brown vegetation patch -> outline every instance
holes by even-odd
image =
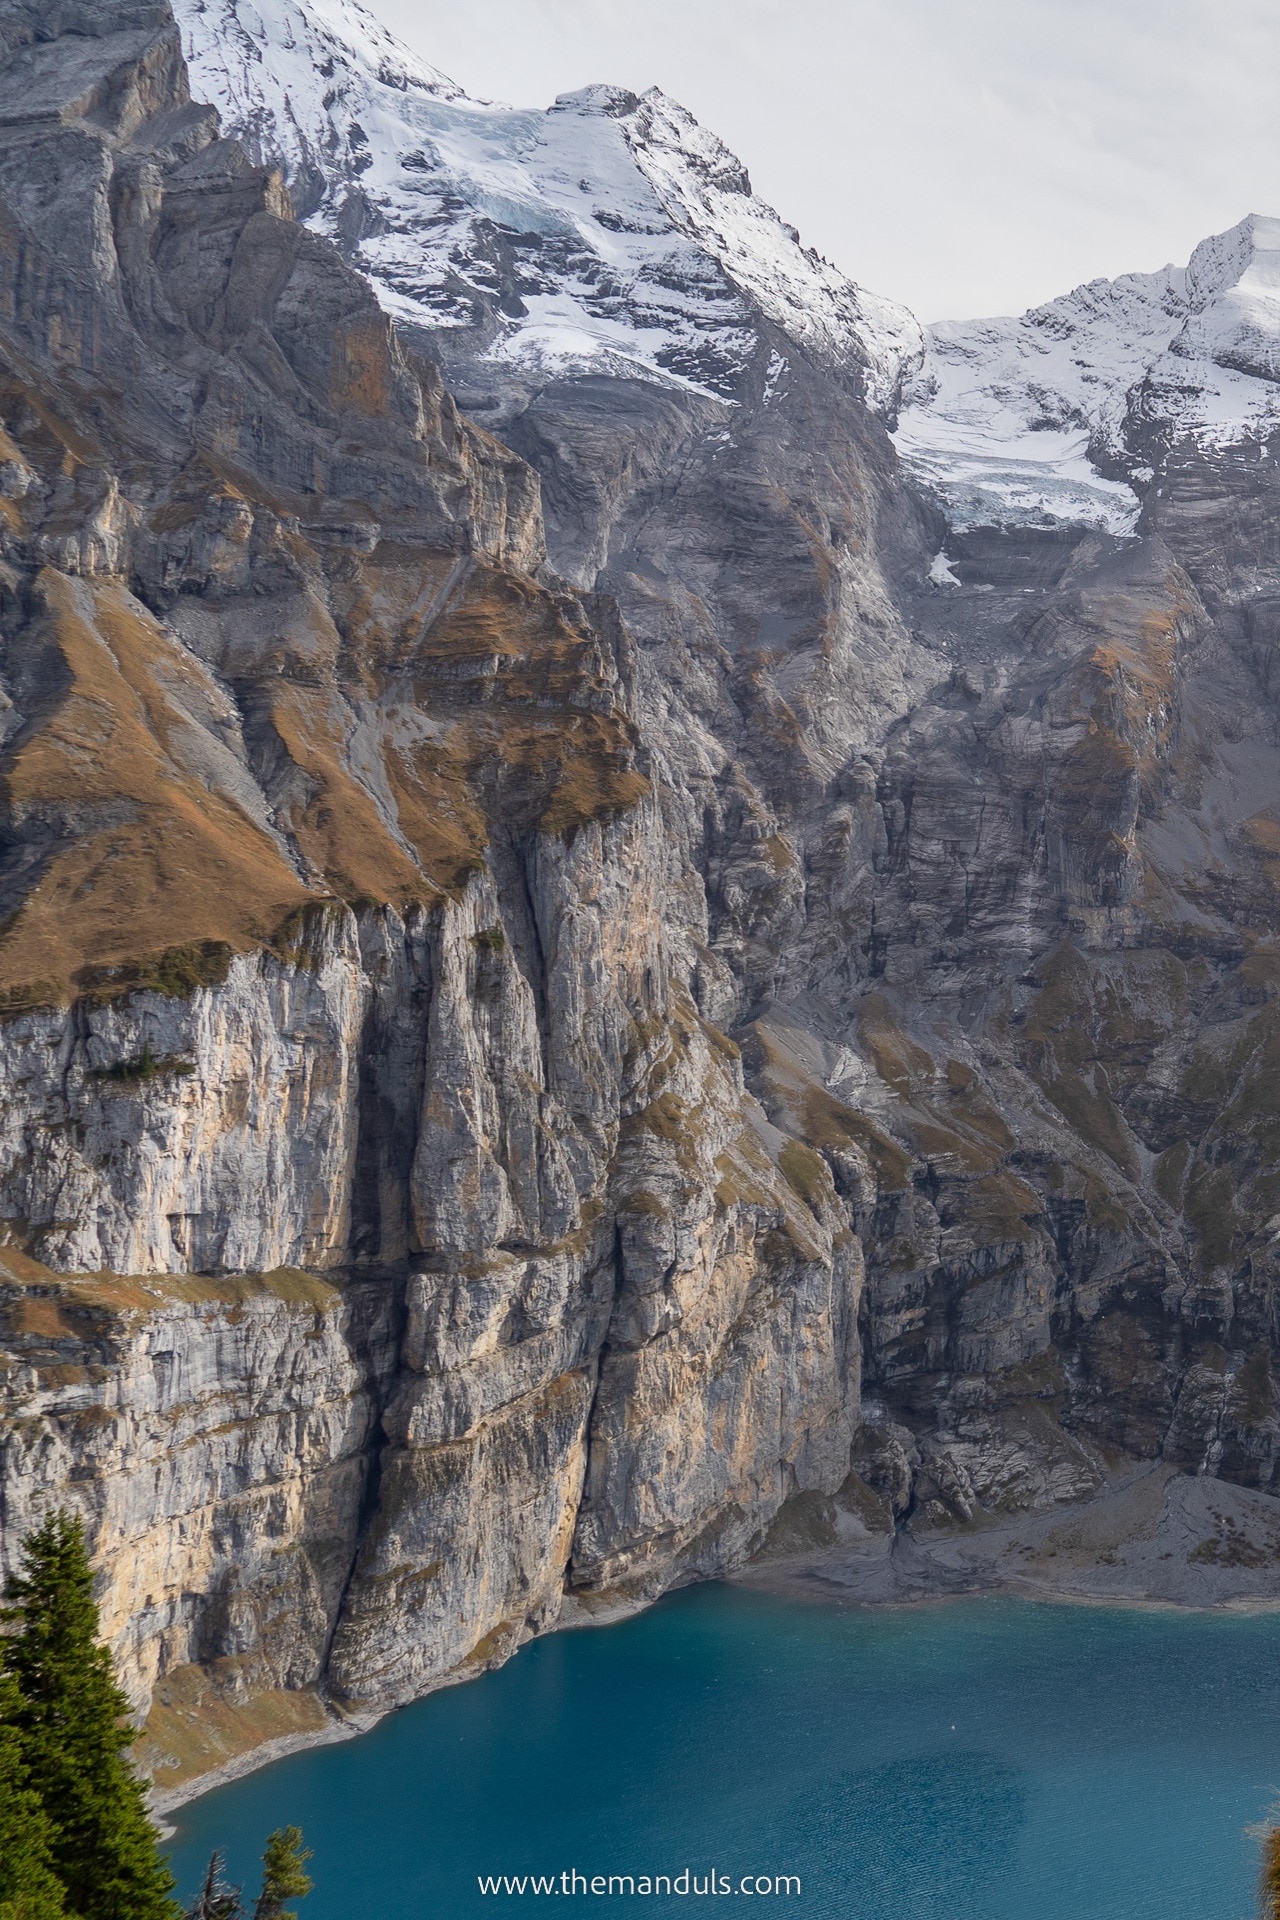
[[[771,1112],[777,1113],[779,1123],[816,1149],[834,1152],[858,1149],[867,1155],[882,1191],[900,1191],[910,1183],[912,1160],[872,1119],[845,1104],[810,1076],[785,1048],[768,1022],[759,1021],[748,1028],[747,1050],[762,1081]]]
[[[228,975],[233,954],[231,946],[225,941],[206,940],[181,947],[168,948],[151,961],[82,968],[77,976],[77,983],[91,1002],[100,1002],[136,991],[153,991],[170,998],[187,998],[200,987],[223,985]]]
[[[132,1750],[140,1772],[151,1776],[159,1793],[167,1794],[272,1740],[318,1736],[336,1725],[335,1718],[313,1690],[246,1689],[241,1685],[240,1662],[226,1658],[209,1667],[189,1666],[174,1668],[156,1683],[151,1708]]]
[[[1280,949],[1270,942],[1258,942],[1241,963],[1239,973],[1241,984],[1245,987],[1270,993],[1280,992]]]
[[[322,1314],[340,1307],[343,1290],[332,1281],[302,1268],[280,1268],[259,1273],[209,1275],[162,1273],[142,1275],[119,1275],[108,1273],[62,1273],[48,1267],[12,1246],[0,1246],[0,1284],[9,1286],[8,1311],[28,1313],[51,1306],[65,1332],[76,1330],[64,1316],[86,1306],[117,1315],[148,1315],[172,1305],[224,1305],[232,1307],[267,1298]]]
[[[1187,1096],[1215,1111],[1212,1126],[1199,1152],[1189,1158],[1183,1193],[1183,1212],[1199,1238],[1198,1258],[1202,1270],[1236,1265],[1246,1257],[1248,1240],[1280,1207],[1280,1008],[1272,1001],[1213,1046],[1206,1045],[1194,1056],[1182,1083]]]
[[[499,1662],[505,1658],[511,1647],[512,1640],[517,1630],[513,1622],[501,1621],[481,1638],[462,1663],[466,1667],[480,1667]]]
[[[775,1516],[762,1543],[752,1556],[754,1561],[766,1561],[829,1547],[837,1540],[836,1501],[815,1489],[792,1495],[784,1502]]]
[[[1272,1418],[1275,1411],[1274,1385],[1271,1372],[1269,1345],[1263,1343],[1258,1346],[1237,1372],[1233,1383],[1241,1421],[1246,1427],[1257,1428]]]
[[[858,1009],[859,1036],[881,1078],[903,1097],[909,1097],[914,1087],[933,1082],[935,1064],[930,1054],[905,1034],[899,1026],[885,997],[877,992],[863,996]]]
[[[1130,1235],[1136,1231],[1132,1216],[1095,1174],[1085,1171],[1082,1176],[1086,1220],[1095,1230]]]
[[[1044,1206],[1040,1196],[1024,1181],[1006,1168],[985,1177],[964,1183],[957,1189],[956,1210],[966,1228],[985,1243],[1008,1241],[1032,1242],[1037,1238],[1031,1223],[1043,1216]]]
[[[780,1150],[778,1165],[787,1182],[811,1210],[818,1214],[822,1202],[834,1199],[830,1173],[822,1157],[796,1140],[788,1140]]]
[[[1189,1552],[1188,1559],[1191,1563],[1229,1568],[1257,1568],[1270,1565],[1280,1556],[1280,1540],[1274,1540],[1268,1550],[1240,1531],[1233,1519],[1224,1522],[1222,1531],[1203,1540]]]
[[[649,792],[649,781],[637,768],[634,729],[607,693],[598,637],[585,625],[579,604],[473,559],[456,579],[455,557],[380,547],[340,613],[356,646],[348,661],[389,715],[385,765],[401,831],[426,875],[445,889],[460,885],[482,860],[493,818],[507,829],[567,834],[585,823],[626,811]],[[407,712],[429,711],[434,724],[429,737],[411,737],[396,727],[394,714],[402,701]]]
[[[46,613],[38,634],[63,682],[43,723],[0,762],[4,804],[11,821],[44,820],[53,826],[52,851],[0,941],[0,987],[9,991],[11,1006],[58,988],[104,984],[104,969],[150,966],[157,981],[171,978],[175,950],[215,942],[228,951],[252,946],[306,891],[267,837],[233,802],[189,776],[167,747],[174,720],[153,667],[183,677],[190,666],[142,607],[117,585],[74,581],[46,569],[39,579]]]
[[[647,1189],[637,1189],[621,1197],[618,1204],[620,1216],[644,1216],[657,1219],[670,1219],[670,1208],[660,1196]]]
[[[263,713],[275,735],[279,816],[316,878],[301,881],[268,834],[207,777],[208,754],[166,688],[190,686],[207,709],[223,698],[202,667],[117,583],[41,575],[44,613],[23,642],[42,658],[48,703],[0,766],[11,831],[33,830],[48,849],[0,931],[0,1013],[59,1003],[72,993],[183,992],[214,981],[209,962],[265,943],[291,910],[327,893],[351,902],[430,903],[461,886],[482,865],[493,819],[506,831],[564,834],[632,807],[648,792],[631,723],[610,692],[600,642],[577,601],[473,558],[384,542],[369,568],[353,557],[335,570],[334,624],[312,585],[301,596],[325,632],[305,658],[272,652],[269,622],[261,661],[240,659],[237,671],[260,672]],[[255,489],[211,460],[162,511],[175,530],[215,492],[246,499]],[[314,574],[319,557],[303,543],[294,563]]]
[[[433,613],[438,615],[440,598],[451,576],[457,585],[458,557],[450,552],[381,540],[369,557],[348,576],[333,583],[331,590],[334,611],[347,641],[354,672],[389,673],[401,667],[425,635]]]
[[[349,715],[335,690],[281,682],[275,690],[270,709],[272,724],[290,759],[310,776],[311,790],[306,799],[284,809],[290,829],[306,856],[321,873],[328,888],[344,899],[370,897],[403,901],[436,897],[436,889],[383,821],[375,801],[348,769],[345,752]]]
[[[1099,1019],[1089,965],[1074,947],[1065,942],[1037,966],[1039,988],[1017,1036],[1020,1057],[1040,1086],[1084,1140],[1108,1155],[1129,1178],[1136,1177],[1136,1164],[1128,1130],[1111,1092],[1109,1070],[1113,1072],[1124,1045],[1105,1019]],[[1153,1045],[1158,1031],[1153,1022],[1149,1043]]]
[[[77,1337],[79,1331],[65,1313],[61,1302],[57,1299],[32,1295],[18,1298],[9,1303],[5,1316],[8,1332],[14,1336],[33,1336],[43,1340],[56,1341]]]
[[[334,328],[327,400],[336,411],[350,410],[372,417],[385,416],[391,409],[391,323],[385,316],[379,314]]]
[[[703,1170],[699,1147],[705,1141],[706,1127],[698,1113],[674,1093],[667,1091],[659,1094],[638,1112],[624,1118],[619,1129],[619,1142],[623,1144],[645,1134],[672,1147],[677,1167],[691,1176],[700,1176]]]
[[[1236,1236],[1235,1201],[1236,1182],[1233,1173],[1225,1167],[1215,1167],[1199,1164],[1188,1179],[1184,1199],[1185,1216],[1197,1235],[1197,1250],[1201,1267],[1209,1271],[1231,1263]]]
[[[861,1148],[867,1155],[880,1187],[887,1192],[901,1191],[910,1184],[912,1162],[910,1156],[868,1117],[856,1111],[816,1084],[804,1087],[799,1104],[800,1129],[804,1138],[816,1147],[837,1151],[850,1146]]]

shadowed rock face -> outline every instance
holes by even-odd
[[[1267,443],[1162,451],[1132,539],[1069,524],[952,528],[903,476],[859,359],[779,324],[747,285],[734,289],[736,361],[718,392],[629,373],[505,373],[483,338],[391,326],[358,273],[292,217],[286,185],[190,102],[175,28],[159,7],[29,10],[8,1],[0,118],[0,531],[4,537],[0,1211],[6,1223],[5,1553],[45,1503],[70,1497],[94,1525],[107,1616],[138,1699],[217,1701],[251,1742],[295,1723],[278,1703],[310,1688],[348,1710],[376,1709],[495,1662],[573,1608],[629,1603],[786,1541],[826,1499],[933,1528],[1080,1498],[1124,1460],[1157,1460],[1273,1491],[1280,1455],[1271,1355],[1280,1195],[1277,674],[1280,501]],[[430,356],[491,400],[502,443],[458,413]],[[517,258],[494,249],[492,300],[518,303]]]
[[[550,552],[569,555],[593,541],[637,646],[642,725],[661,757],[670,826],[705,879],[710,956],[700,975],[772,1120],[825,1157],[865,1249],[864,1383],[870,1423],[857,1464],[906,1511],[938,1521],[1089,1492],[1117,1450],[1274,1487],[1277,1432],[1271,1374],[1276,1174],[1274,809],[1280,794],[1268,613],[1277,507],[1265,446],[1207,453],[1182,443],[1150,483],[1138,536],[1123,541],[1086,528],[990,528],[946,535],[950,580],[934,585],[920,557],[943,533],[907,506],[865,414],[791,350],[794,374],[767,402],[742,394],[729,447],[698,451],[693,410],[682,458],[646,473],[629,394],[620,405],[633,490],[588,497],[601,395],[548,389],[506,432],[545,473]],[[650,434],[673,445],[672,403],[663,395]]]

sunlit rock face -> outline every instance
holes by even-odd
[[[1271,1294],[1280,1208],[1276,908],[1280,551],[1271,365],[1273,223],[1253,218],[1165,274],[1092,285],[1028,316],[924,333],[802,248],[723,147],[669,100],[594,87],[534,113],[472,103],[347,3],[33,8],[5,0],[0,88],[0,638],[0,1209],[5,1316],[4,1555],[47,1504],[69,1500],[90,1521],[108,1626],[173,1786],[212,1762],[173,1731],[193,1700],[226,1750],[393,1704],[500,1661],[531,1634],[851,1525],[938,1527],[1079,1498],[1126,1460],[1154,1458],[1272,1490],[1277,1463]]]
[[[4,429],[3,1211],[6,1321],[5,1556],[52,1501],[86,1513],[103,1577],[104,1616],[138,1705],[192,1698],[259,1738],[300,1722],[281,1702],[307,1688],[353,1711],[376,1710],[497,1660],[559,1615],[567,1582],[629,1602],[742,1559],[795,1491],[842,1484],[857,1423],[860,1250],[825,1164],[772,1126],[745,1086],[739,1050],[699,1004],[700,969],[712,967],[703,887],[671,832],[640,715],[634,643],[614,606],[547,567],[537,475],[468,419],[330,244],[298,223],[279,171],[248,156],[189,95],[176,27],[164,9],[120,7],[47,15],[4,9]]]

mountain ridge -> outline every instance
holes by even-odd
[[[742,294],[796,343],[834,363],[862,364],[867,399],[889,421],[899,451],[954,526],[1085,523],[1122,536],[1134,530],[1156,440],[1236,445],[1274,425],[1280,313],[1273,294],[1276,223],[1256,214],[1197,245],[1187,266],[1090,281],[1021,315],[921,326],[905,308],[859,287],[800,243],[797,233],[754,197],[742,162],[656,87],[642,97],[602,84],[562,97],[543,114],[473,101],[435,69],[421,64],[353,0],[326,0],[311,22],[298,0],[275,0],[246,27],[233,0],[180,0],[188,57],[235,132],[284,166],[307,216],[371,276],[385,307],[403,322],[434,327],[433,350],[494,425],[507,418],[500,373],[530,382],[589,371],[680,382],[731,400],[753,359]],[[417,88],[434,104],[448,143],[448,107],[495,129],[483,157],[464,141],[450,159],[396,103]],[[494,310],[491,224],[508,232],[522,314]],[[580,140],[581,154],[534,160],[556,118]],[[624,158],[590,122],[613,122],[642,184],[628,183]],[[286,42],[293,60],[267,68],[257,41]],[[308,83],[307,60],[333,82],[323,91]],[[490,368],[500,390],[487,394],[476,384]],[[728,275],[720,295],[706,280],[707,269]],[[456,330],[460,354],[440,334]]]
[[[929,330],[925,357],[906,394],[895,438],[900,452],[939,493],[951,523],[961,526],[1079,520],[1117,534],[1133,532],[1156,461],[1178,440],[1213,449],[1258,443],[1280,417],[1275,375],[1280,349],[1280,222],[1251,214],[1232,228],[1197,244],[1186,267],[1092,281],[1016,318],[947,323]]]
[[[890,406],[906,365],[919,350],[918,329],[905,310],[863,292],[799,243],[798,235],[752,195],[742,163],[657,88],[640,97],[604,85],[563,96],[547,111],[505,109],[472,100],[393,41],[354,0],[329,0],[312,18],[293,0],[271,0],[246,27],[234,0],[194,0],[180,11],[188,60],[233,130],[286,167],[304,216],[344,246],[378,287],[385,306],[402,321],[479,333],[487,360],[567,371],[610,366],[728,396],[751,359],[747,315],[720,273],[735,266],[773,321],[786,318],[821,351],[866,362],[878,404]],[[507,230],[526,314],[504,314],[493,300],[493,223]],[[288,45],[292,65],[262,59],[261,38]],[[329,85],[319,89],[311,79],[329,66]]]
[[[503,1660],[528,1637],[796,1545],[922,1543],[1088,1498],[1143,1466],[1280,1489],[1280,1078],[1280,482],[1267,406],[1183,432],[1186,407],[1271,385],[1205,355],[1258,356],[1269,313],[1263,224],[1198,256],[1196,356],[1170,353],[1187,287],[1159,276],[976,333],[972,353],[1012,365],[1003,406],[1022,439],[1084,464],[1043,507],[980,474],[985,519],[920,480],[889,434],[902,360],[877,394],[864,295],[807,258],[717,145],[666,104],[602,90],[523,116],[368,73],[407,148],[348,111],[338,35],[309,208],[193,98],[167,9],[0,1],[9,62],[0,114],[0,214],[16,269],[0,280],[0,962],[10,997],[0,1020],[4,1555],[49,1501],[84,1512],[132,1697],[263,1729],[370,1714]],[[423,232],[416,318],[394,320],[352,258],[411,274]],[[1028,380],[1058,328],[1095,342],[1063,392]],[[1127,302],[1148,328],[1109,386],[1107,345]],[[1255,1594],[1271,1573],[1214,1561],[1213,1600]],[[373,190],[394,165],[418,224],[399,232]],[[1093,395],[1122,452],[1103,473],[1088,463]],[[213,867],[207,841],[232,820],[238,865]],[[469,151],[491,199],[457,195]],[[1134,482],[1123,528],[1096,522]]]

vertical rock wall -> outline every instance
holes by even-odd
[[[348,1710],[381,1708],[498,1659],[558,1617],[566,1588],[630,1602],[741,1562],[790,1494],[843,1482],[858,1414],[859,1249],[824,1163],[776,1130],[744,1089],[738,1050],[696,1012],[658,913],[663,855],[657,809],[644,804],[618,822],[539,841],[499,882],[487,872],[434,914],[315,909],[290,954],[242,956],[186,998],[145,991],[107,1005],[13,1016],[2,1030],[13,1103],[9,1180],[48,1268],[131,1270],[130,1279],[61,1280],[16,1250],[5,1256],[12,1431],[3,1451],[7,1553],[42,1506],[64,1499],[86,1514],[107,1584],[106,1619],[140,1704],[157,1678],[199,1663],[233,1694],[316,1686]],[[275,1268],[254,1281],[185,1279],[194,1246],[214,1271]],[[75,1193],[74,1239],[57,1196]]]

